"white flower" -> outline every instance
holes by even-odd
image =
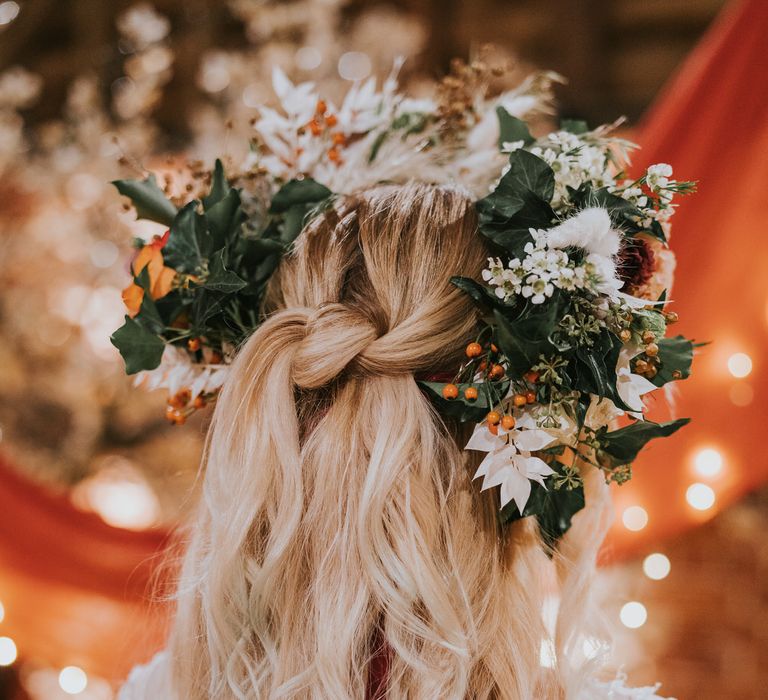
[[[500,496],[502,509],[511,501],[515,502],[520,512],[523,512],[531,491],[531,480],[544,486],[544,478],[555,472],[540,458],[531,456],[531,452],[543,449],[555,442],[556,438],[546,431],[538,428],[533,418],[528,414],[523,413],[517,420],[516,428],[508,432],[500,427],[496,436],[491,433],[486,423],[478,424],[465,449],[488,452],[473,478],[484,477],[481,491],[496,486],[501,486]]]
[[[618,254],[620,245],[620,233],[612,228],[611,221],[608,213],[605,209],[597,207],[591,207],[582,210],[546,232],[546,237],[549,247],[561,249],[572,246],[581,248],[588,252],[610,258]]]
[[[620,352],[616,367],[617,379],[617,391],[622,400],[634,413],[636,417],[641,417],[643,406],[642,396],[658,388],[646,378],[631,372],[630,365],[631,358],[638,354],[638,350],[625,347]]]
[[[659,163],[648,167],[646,174],[646,181],[648,185],[652,190],[657,191],[666,187],[669,183],[669,178],[673,172],[672,166],[665,163]]]
[[[590,404],[587,410],[584,422],[586,426],[594,430],[597,430],[610,424],[610,422],[624,414],[622,410],[617,408],[613,402],[607,397],[599,397],[595,395],[590,395]]]
[[[172,396],[184,389],[188,389],[191,393],[191,400],[202,394],[215,393],[223,385],[229,370],[229,366],[225,364],[212,365],[208,364],[197,364],[192,362],[188,353],[184,350],[171,345],[166,345],[160,364],[156,369],[152,370],[139,372],[134,380],[134,386],[142,386],[149,391],[165,387]]]

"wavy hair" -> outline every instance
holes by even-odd
[[[267,319],[240,350],[216,407],[206,449],[203,494],[182,570],[169,654],[174,696],[185,700],[236,698],[501,698],[513,700],[568,697],[576,681],[570,660],[580,630],[597,547],[605,530],[606,492],[599,475],[589,474],[588,504],[551,562],[530,517],[502,530],[497,519],[498,496],[471,482],[477,459],[462,450],[466,434],[437,415],[413,377],[454,368],[477,327],[476,311],[465,295],[450,283],[450,276],[478,274],[486,257],[469,197],[454,188],[414,184],[373,189],[342,199],[305,229],[272,282]],[[541,615],[543,603],[559,589],[562,598],[556,631],[557,660],[542,666],[540,650],[550,636]],[[384,658],[387,681],[374,690],[372,668]]]

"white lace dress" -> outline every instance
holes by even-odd
[[[118,695],[118,700],[175,700],[171,694],[166,652],[159,652],[148,664],[134,667]],[[665,698],[655,693],[661,685],[637,688],[630,688],[625,685],[623,676],[607,683],[593,680],[571,700],[674,700],[674,698]]]

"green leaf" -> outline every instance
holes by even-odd
[[[216,159],[212,177],[211,188],[209,194],[203,198],[203,204],[206,210],[218,203],[228,195],[231,189],[226,179],[222,163],[220,159]]]
[[[598,458],[602,455],[607,456],[616,466],[632,463],[642,448],[652,439],[670,436],[691,421],[687,417],[664,423],[657,423],[641,420],[617,430],[609,432],[605,427],[597,431],[596,438],[600,444]]]
[[[510,523],[525,517],[536,516],[542,538],[549,547],[553,547],[561,536],[570,528],[573,516],[584,508],[585,502],[583,487],[555,489],[551,487],[547,489],[535,482],[532,485],[531,495],[521,515],[515,502],[510,502],[501,510],[500,515],[502,523]]]
[[[235,293],[247,286],[247,282],[241,278],[234,272],[225,268],[223,257],[225,252],[219,249],[212,257],[209,262],[209,275],[202,286],[206,289],[230,294]]]
[[[272,200],[269,213],[278,214],[287,212],[293,205],[318,203],[330,197],[332,193],[329,189],[310,178],[305,178],[301,180],[292,180],[285,184],[276,194]]]
[[[200,230],[199,216],[196,211],[197,203],[192,201],[179,211],[171,225],[169,239],[163,250],[163,256],[167,265],[182,273],[196,273],[201,268],[204,258],[204,252],[201,246],[201,237],[206,234]]]
[[[205,216],[212,240],[212,250],[217,250],[231,243],[238,234],[240,226],[247,218],[241,207],[241,199],[239,191],[231,188],[220,200],[206,209]]]
[[[524,150],[520,149],[510,154],[509,169],[501,179],[495,191],[500,197],[511,196],[519,196],[521,192],[531,192],[549,204],[553,196],[555,181],[554,173],[549,165],[542,159]]]
[[[587,122],[583,120],[566,119],[562,119],[560,123],[560,129],[576,135],[580,135],[588,132],[589,130]]]
[[[508,309],[509,305],[500,298],[488,287],[477,282],[470,278],[455,276],[449,281],[454,285],[463,291],[477,303],[487,307],[503,309]]]
[[[477,384],[464,383],[457,385],[459,389],[459,396],[455,399],[445,399],[441,393],[446,383],[423,381],[417,381],[418,385],[423,388],[431,401],[441,415],[454,418],[461,422],[481,422],[492,407],[489,403],[487,394],[483,387]],[[475,401],[470,401],[464,398],[464,389],[472,386],[478,388],[479,395]],[[497,384],[492,391],[500,398],[506,394],[510,382],[504,381]],[[495,405],[496,401],[492,399],[491,404]]]
[[[607,397],[619,408],[623,410],[631,410],[620,397],[617,387],[616,367],[622,345],[621,341],[604,328],[599,335],[595,338],[591,347],[578,346],[574,358],[573,366],[575,378],[574,388],[586,394],[594,394],[600,397]]]
[[[167,198],[156,182],[154,174],[150,174],[145,180],[116,180],[112,182],[120,194],[130,198],[136,210],[138,219],[148,219],[166,225],[170,225],[177,213],[177,208]]]
[[[673,338],[664,338],[656,341],[659,348],[658,357],[661,363],[657,373],[650,381],[657,386],[662,386],[668,382],[677,380],[672,376],[675,371],[681,372],[677,379],[684,379],[690,376],[694,347],[691,341],[679,335]]]
[[[499,123],[500,133],[498,143],[500,150],[504,143],[523,141],[524,145],[528,146],[536,140],[531,134],[527,125],[524,121],[509,114],[503,106],[497,106],[496,111]]]
[[[154,301],[151,296],[151,284],[148,266],[145,266],[138,275],[134,277],[134,282],[145,290],[138,314],[135,316],[135,320],[150,332],[157,335],[161,334],[165,326]]]
[[[509,371],[512,376],[521,376],[537,363],[540,355],[549,353],[554,349],[550,339],[559,317],[559,301],[553,298],[547,303],[537,307],[525,317],[515,321],[510,321],[498,310],[494,310],[494,317],[496,325],[496,339],[501,350],[509,363]]]
[[[137,321],[126,315],[124,325],[113,333],[110,339],[111,343],[118,349],[125,362],[126,370],[128,375],[144,370],[152,370],[159,366],[165,345],[162,338],[146,329]]]

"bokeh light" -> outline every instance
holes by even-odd
[[[9,666],[17,659],[17,648],[15,642],[10,638],[5,636],[0,638],[0,666]]]
[[[708,485],[701,483],[694,483],[689,486],[686,492],[686,499],[689,505],[694,509],[703,511],[709,509],[715,504],[716,497],[714,490]]]
[[[338,71],[340,76],[346,80],[354,81],[363,79],[370,75],[372,68],[371,59],[364,53],[356,51],[352,51],[343,54],[339,59],[338,64]]]
[[[73,695],[78,694],[85,690],[88,684],[88,679],[86,673],[80,668],[76,666],[68,666],[61,670],[58,680],[61,688],[64,692]]]
[[[713,448],[705,448],[696,453],[694,460],[694,466],[696,473],[705,478],[711,478],[715,477],[721,473],[723,465],[723,459],[721,453],[717,450]]]
[[[669,559],[666,555],[659,553],[652,553],[646,557],[643,563],[643,570],[645,575],[652,580],[660,580],[665,578],[669,575],[671,568],[671,563]]]
[[[731,375],[737,378],[742,378],[747,376],[751,373],[753,365],[751,357],[745,353],[739,352],[730,356],[727,362],[728,371],[729,371]]]
[[[647,620],[647,611],[644,605],[637,601],[630,601],[622,606],[619,617],[624,626],[631,629],[636,629],[644,625]]]
[[[640,506],[630,506],[624,510],[622,517],[622,521],[625,527],[631,531],[639,531],[645,528],[649,519],[647,511]]]

